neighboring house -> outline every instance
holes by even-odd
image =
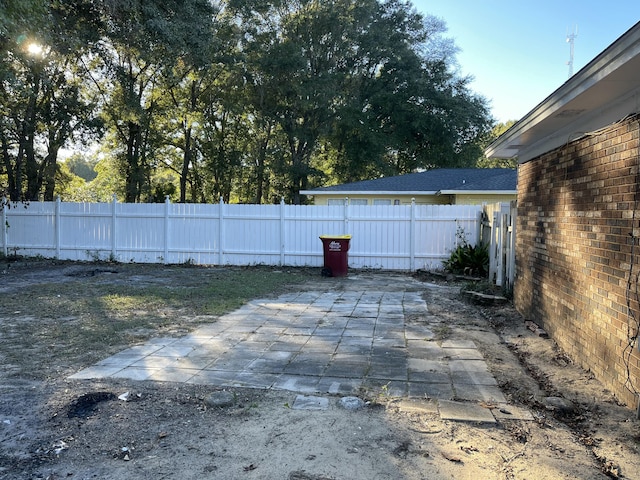
[[[557,343],[579,364],[590,371],[619,398],[631,406],[637,406],[640,387],[640,355],[638,349],[640,326],[640,148],[640,24],[639,22],[491,144],[485,152],[488,157],[518,158],[518,203],[516,229],[516,275],[514,287],[514,303],[521,313],[547,330]]]
[[[492,203],[515,200],[517,173],[515,169],[485,169],[444,168],[428,170],[423,172],[356,182],[302,191],[304,195],[313,196],[315,205],[343,204],[346,197],[353,205],[396,205],[411,204],[413,198],[417,204],[473,204]]]

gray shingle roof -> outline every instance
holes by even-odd
[[[387,177],[307,190],[301,193],[311,195],[318,193],[347,192],[393,192],[432,193],[441,192],[445,193],[479,191],[503,191],[507,193],[516,192],[517,173],[515,169],[444,168],[392,177]]]

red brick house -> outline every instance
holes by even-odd
[[[640,304],[640,24],[639,22],[548,97],[487,148],[487,156],[501,158],[517,157],[519,163],[517,196],[515,305],[526,318],[541,324],[576,363],[589,370],[622,401],[631,407],[637,406],[640,390],[640,353],[639,348]]]

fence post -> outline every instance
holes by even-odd
[[[484,240],[484,230],[485,224],[484,220],[486,213],[487,205],[488,204],[484,203],[482,205],[482,209],[479,213],[478,226],[477,233],[478,231],[478,245],[480,245],[486,243]]]
[[[348,234],[349,226],[349,210],[348,212],[349,206],[349,198],[345,196],[344,207],[344,217],[343,230],[343,234]]]
[[[170,228],[169,224],[170,204],[170,199],[168,194],[165,197],[164,222],[164,265],[169,263],[168,259],[169,255],[169,238]]]
[[[497,282],[497,275],[498,265],[497,256],[498,232],[499,224],[498,215],[495,210],[492,214],[490,236],[489,253],[490,259],[489,278],[490,282]]]
[[[60,211],[61,209],[61,197],[57,195],[55,205],[55,224],[54,229],[55,227],[55,258],[60,260],[61,246],[61,227],[60,223],[61,215]]]
[[[513,291],[515,278],[515,259],[516,237],[517,201],[512,201],[509,206],[510,208],[509,237],[508,249],[506,257],[507,265],[507,288]]]
[[[111,260],[116,260],[117,256],[117,213],[116,215],[117,198],[115,193],[112,198],[112,243],[111,256]]]
[[[224,224],[223,217],[223,213],[224,201],[222,196],[220,196],[219,205],[219,257],[218,264],[223,266],[223,237],[224,239],[223,230]]]
[[[410,271],[415,271],[415,261],[416,239],[415,237],[416,233],[416,208],[415,198],[411,198],[410,219]]]
[[[1,206],[2,210],[2,231],[3,253],[6,258],[8,255],[8,230],[7,209],[9,208],[9,204],[6,198],[7,197],[3,197]]]
[[[508,223],[508,218],[506,214],[502,213],[502,208],[498,215],[499,220],[498,229],[498,234],[497,257],[497,270],[496,285],[502,287],[504,283],[505,272],[504,259],[504,255],[506,238],[506,234]]]
[[[285,202],[284,197],[281,197],[280,208],[280,266],[284,266],[285,262]]]

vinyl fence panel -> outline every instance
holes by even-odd
[[[163,204],[80,203],[57,202],[33,202],[27,205],[15,205],[2,211],[3,233],[0,237],[4,253],[74,260],[111,260],[120,262],[217,265],[240,265],[323,266],[322,235],[352,235],[349,257],[349,267],[408,271],[439,268],[462,235],[470,244],[478,241],[482,206],[438,205],[367,206],[347,205],[313,206],[284,205],[172,204],[168,200]]]
[[[42,206],[53,207],[54,211],[58,209],[58,215],[53,220],[58,222],[57,234],[58,242],[54,247],[57,252],[55,256],[62,259],[77,260],[84,260],[88,257],[100,258],[102,252],[111,252],[113,247],[114,229],[113,221],[115,204],[99,203],[67,203],[57,202],[53,204],[46,202],[38,204]],[[48,226],[43,231],[55,229],[55,223]],[[18,221],[10,222],[11,228],[15,225],[20,225]]]

